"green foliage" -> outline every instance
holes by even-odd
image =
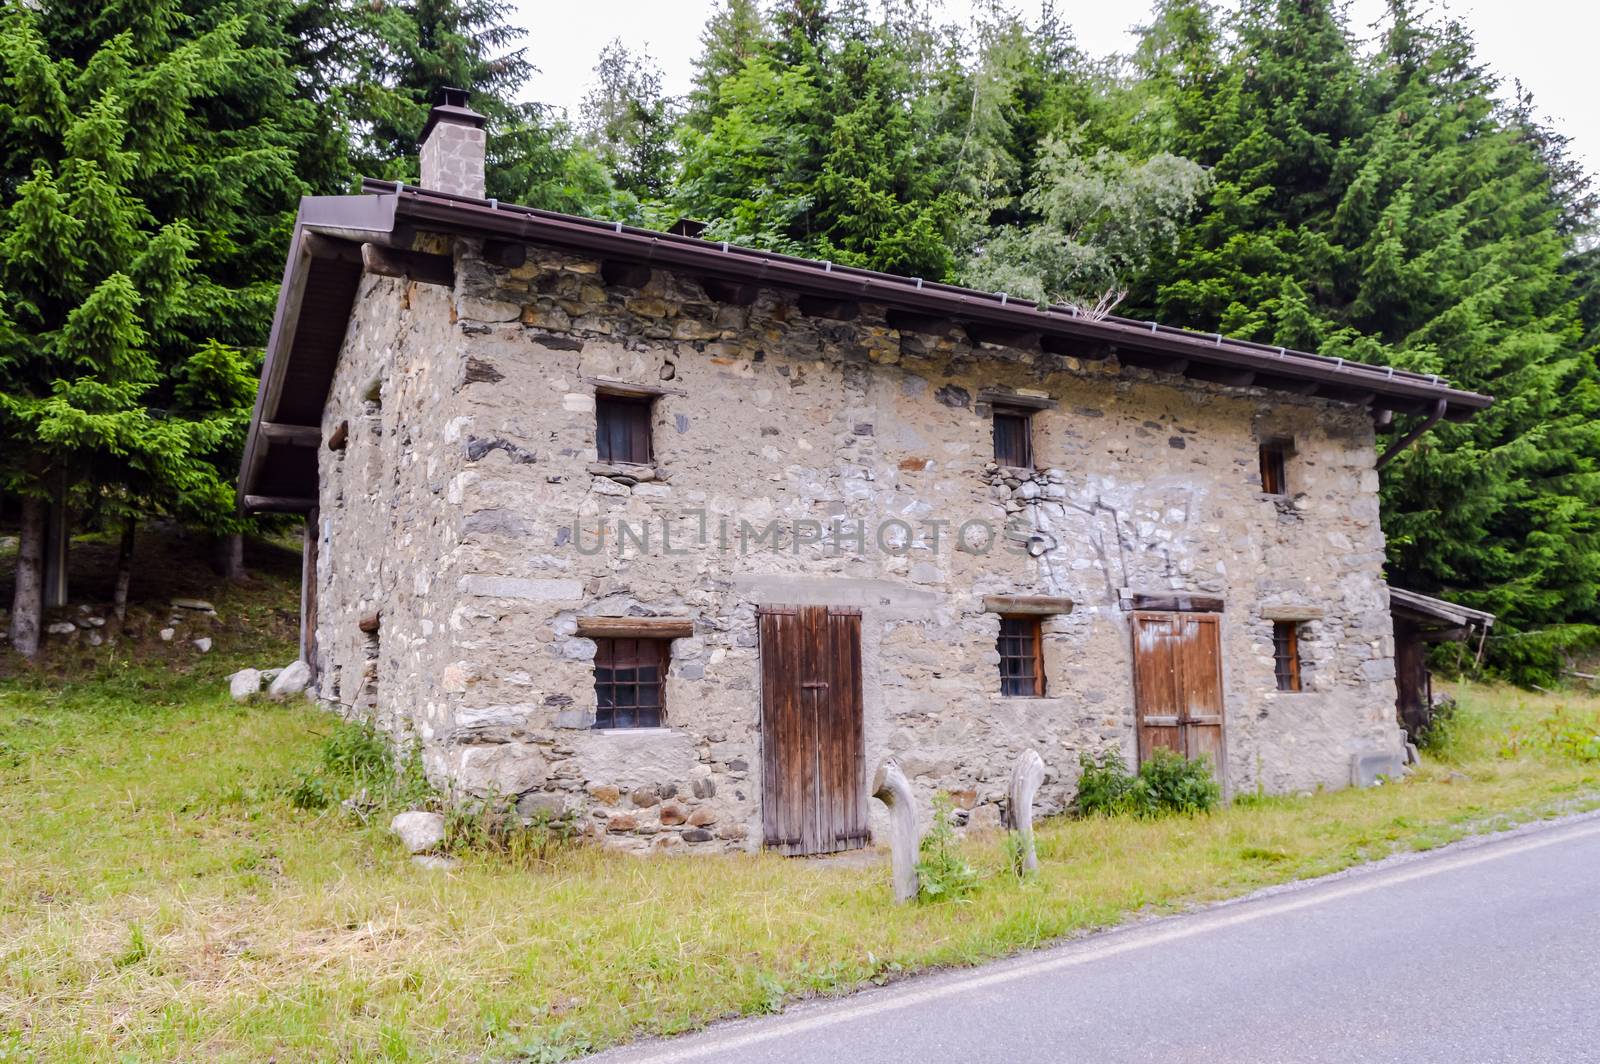
[[[919,884],[919,901],[961,900],[975,890],[981,878],[977,870],[957,852],[955,831],[951,823],[952,802],[948,794],[940,791],[934,795],[932,822],[920,845],[920,856],[916,867]]]
[[[1098,758],[1086,752],[1080,754],[1081,773],[1074,807],[1079,815],[1155,817],[1178,814],[1191,815],[1210,811],[1221,801],[1221,789],[1213,773],[1208,757],[1187,759],[1172,751],[1158,747],[1140,766],[1137,773],[1130,773],[1119,752],[1109,749],[1101,752]]]
[[[1140,801],[1149,811],[1149,815],[1176,814],[1191,815],[1211,811],[1221,801],[1221,788],[1214,775],[1209,755],[1191,759],[1158,747],[1140,766],[1138,774]]]
[[[0,483],[28,495],[64,488],[81,513],[167,513],[218,532],[235,529],[231,485],[254,392],[254,361],[239,350],[263,340],[281,269],[281,240],[303,183],[301,154],[314,140],[315,109],[298,98],[278,17],[288,6],[267,0],[119,5],[55,0],[0,6],[0,75],[11,90],[0,115],[0,410]]]
[[[575,842],[578,836],[576,814],[570,811],[557,815],[542,811],[530,817],[519,816],[509,801],[454,803],[445,810],[445,839],[442,850],[451,855],[491,854],[515,864],[530,865],[548,862],[554,854]]]
[[[1428,725],[1415,737],[1418,750],[1448,759],[1459,744],[1462,721],[1459,704],[1452,698],[1447,698],[1433,704]]]
[[[1137,311],[1196,328],[1445,376],[1460,386],[1496,395],[1496,406],[1467,423],[1439,425],[1385,470],[1381,493],[1392,581],[1494,612],[1500,617],[1488,660],[1521,682],[1549,682],[1559,666],[1559,650],[1600,640],[1600,374],[1584,343],[1579,300],[1592,276],[1578,252],[1596,217],[1593,187],[1565,155],[1565,142],[1535,122],[1525,97],[1503,98],[1503,85],[1478,62],[1471,37],[1457,22],[1425,19],[1408,2],[1395,2],[1376,55],[1363,56],[1339,7],[1330,0],[1296,4],[1252,0],[1229,18],[1194,0],[1163,3],[1139,53],[1143,96],[1159,101],[1148,148],[1171,151],[1209,166],[1215,183],[1197,221],[1135,287]]]
[[[1037,172],[1038,185],[1022,197],[1023,208],[1041,219],[1037,224],[996,229],[966,268],[964,280],[975,287],[1005,292],[1045,305],[1068,303],[1095,314],[1107,313],[1125,298],[1130,282],[1147,268],[1157,251],[1175,246],[1180,228],[1209,184],[1203,167],[1165,152],[1139,163],[1103,146],[1091,155],[1083,154],[1081,138],[1052,138],[1045,146]]]
[[[1551,758],[1586,764],[1600,763],[1600,712],[1574,708],[1562,702],[1537,715],[1521,713],[1525,719],[1504,729],[1499,738],[1499,753],[1502,758],[1511,758],[1531,753]]]
[[[330,734],[321,742],[316,763],[297,772],[286,793],[293,807],[314,811],[325,809],[345,799],[353,799],[361,808],[383,811],[399,811],[429,802],[435,795],[421,767],[420,753],[414,746],[406,751],[397,764],[388,738],[366,722],[336,721]]]

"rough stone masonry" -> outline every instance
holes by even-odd
[[[1278,392],[1189,381],[1095,360],[978,342],[953,325],[941,335],[891,328],[883,306],[826,307],[755,285],[737,300],[666,268],[603,272],[600,260],[531,246],[520,266],[495,266],[475,239],[421,233],[415,246],[455,256],[454,288],[368,275],[362,279],[323,415],[323,439],[343,431],[343,450],[320,449],[316,640],[320,697],[420,746],[429,777],[460,794],[513,797],[525,813],[572,811],[592,835],[629,848],[747,849],[761,845],[761,688],[756,609],[774,604],[860,607],[866,766],[893,755],[921,799],[945,789],[969,826],[998,825],[1012,764],[1031,746],[1048,766],[1037,809],[1060,810],[1072,799],[1080,752],[1136,751],[1129,596],[1178,593],[1222,598],[1223,778],[1232,794],[1345,786],[1353,754],[1400,748],[1370,413],[1356,406]],[[578,635],[580,617],[685,617],[693,634],[672,640],[662,728],[595,729],[595,640]],[[1003,697],[998,676],[1000,617],[984,601],[1002,595],[1053,596],[1072,606],[1042,620],[1045,697]],[[618,390],[650,396],[651,462],[602,466],[596,447],[596,395]],[[1033,471],[994,463],[991,404],[1009,394],[1033,407]],[[1302,692],[1275,689],[1273,620],[1299,621]],[[1262,493],[1258,449],[1264,439],[1292,440],[1285,495]]]

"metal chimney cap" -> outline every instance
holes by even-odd
[[[443,86],[436,91],[433,105],[418,139],[419,144],[426,141],[436,124],[442,121],[452,124],[466,125],[481,128],[486,124],[486,117],[469,107],[470,93],[462,88]]]

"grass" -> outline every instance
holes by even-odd
[[[224,694],[220,658],[191,671],[106,665],[65,685],[44,675],[0,680],[0,975],[0,1060],[555,1060],[641,1034],[682,1032],[722,1016],[768,1012],[799,996],[841,992],[929,967],[970,964],[1147,913],[1165,912],[1538,817],[1600,805],[1600,769],[1538,740],[1551,716],[1595,721],[1600,702],[1469,686],[1441,757],[1408,780],[1364,792],[1243,800],[1216,814],[1191,818],[1056,820],[1038,830],[1042,874],[1019,884],[997,837],[965,842],[959,851],[984,878],[964,901],[893,907],[886,864],[790,861],[774,857],[630,858],[578,847],[537,863],[471,854],[451,873],[420,871],[378,823],[364,825],[333,806],[321,813],[295,809],[287,795],[337,724],[304,705],[233,705]]]

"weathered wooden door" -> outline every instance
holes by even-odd
[[[762,679],[763,827],[765,846],[788,855],[820,854],[864,846],[868,837],[866,808],[859,610],[831,607],[773,607],[764,607],[758,612]]]
[[[1139,759],[1143,762],[1156,747],[1166,747],[1191,758],[1208,755],[1219,780],[1223,777],[1223,698],[1220,650],[1220,615],[1215,613],[1137,612],[1133,615],[1134,670]]]

